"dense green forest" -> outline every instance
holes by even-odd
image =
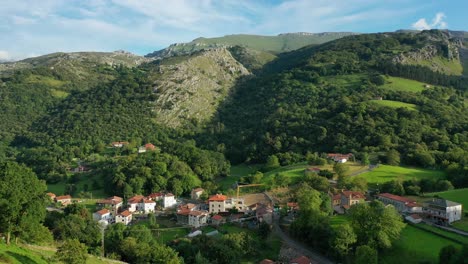
[[[392,54],[404,52],[424,45],[440,32],[426,32],[419,34],[372,34],[347,37],[316,47],[307,47],[283,56],[266,67],[265,71],[256,78],[243,81],[236,87],[231,98],[220,108],[217,116],[208,129],[206,144],[215,149],[222,145],[227,156],[234,163],[244,162],[259,163],[265,162],[267,157],[275,154],[284,166],[296,162],[308,152],[322,152],[385,153],[394,149],[400,154],[402,163],[427,167],[450,167],[457,186],[466,186],[466,159],[468,117],[464,103],[466,86],[452,85],[450,79],[455,78],[463,83],[463,77],[449,77],[437,72],[433,74],[448,79],[435,82],[451,87],[435,86],[421,92],[397,91],[383,88],[386,72],[382,71],[382,62],[391,63]],[[379,96],[389,100],[414,104],[416,109],[398,107],[385,107],[369,103]],[[397,75],[418,79],[419,70]],[[412,66],[404,67],[418,69],[427,74],[427,68]],[[443,41],[436,41],[432,44],[443,46]]]

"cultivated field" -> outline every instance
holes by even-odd
[[[445,176],[445,172],[438,170],[431,170],[419,168],[414,168],[394,166],[384,165],[380,165],[379,167],[372,170],[372,171],[361,174],[357,177],[364,177],[368,183],[382,183],[393,180],[400,179],[404,180],[415,179],[419,179],[442,178]]]

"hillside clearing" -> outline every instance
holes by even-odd
[[[414,104],[406,103],[398,101],[386,100],[370,100],[369,103],[375,104],[381,106],[389,107],[394,108],[406,108],[410,110],[416,110],[416,105]]]
[[[418,168],[401,167],[397,166],[381,165],[369,172],[365,172],[357,177],[364,177],[368,183],[382,183],[394,180],[400,179],[404,180],[417,179],[429,179],[434,178],[439,179],[445,177],[445,172],[438,170],[433,170]]]
[[[421,82],[413,80],[398,77],[394,77],[388,76],[389,77],[384,77],[385,79],[385,84],[381,86],[383,88],[395,91],[420,92],[424,90],[424,88],[425,84]]]

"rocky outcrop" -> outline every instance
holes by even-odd
[[[161,123],[170,127],[177,127],[207,121],[215,112],[220,102],[222,102],[236,82],[239,77],[251,74],[244,66],[234,59],[229,51],[224,48],[219,48],[202,51],[187,58],[173,58],[166,60],[162,60],[155,71],[154,91],[157,97],[154,103],[154,110],[156,114],[156,120]]]

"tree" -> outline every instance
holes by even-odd
[[[397,166],[400,164],[400,153],[397,151],[393,149],[387,152],[386,158],[386,162],[388,165],[392,165]]]
[[[343,163],[338,163],[338,162],[334,164],[333,169],[338,176],[346,176],[346,174],[349,170],[349,167]]]
[[[334,233],[334,236],[332,240],[332,246],[335,251],[338,255],[342,257],[347,256],[353,244],[357,242],[357,237],[353,230],[349,224],[344,224],[337,227]]]
[[[439,253],[439,263],[441,264],[452,263],[456,263],[457,255],[459,254],[459,250],[452,245],[449,245],[442,248]]]
[[[251,183],[256,183],[254,184],[261,183],[262,177],[263,179],[263,173],[259,171],[255,172],[251,177],[252,177],[251,179]]]
[[[33,172],[28,168],[15,162],[8,161],[0,164],[0,207],[2,211],[0,215],[0,232],[6,234],[6,243],[10,244],[10,238],[12,233],[18,237],[30,231],[28,230],[40,229],[41,223],[44,219],[46,213],[45,208],[47,201],[45,194],[46,186],[44,182],[39,180]]]
[[[364,165],[368,165],[370,164],[369,155],[367,152],[363,152],[361,155],[361,163]]]
[[[378,258],[377,251],[373,248],[369,246],[365,245],[363,245],[356,248],[355,260],[354,263],[357,264],[377,264],[378,262]]]
[[[383,248],[390,248],[394,240],[398,239],[401,232],[405,225],[402,221],[402,218],[396,210],[392,207],[385,207],[383,203],[375,200],[369,203],[360,203],[351,207],[350,212],[351,225],[358,238],[357,245],[368,245],[376,249]]]
[[[278,157],[275,155],[270,155],[272,156],[268,156],[267,161],[265,165],[265,170],[268,171],[273,170],[280,167],[280,165]]]
[[[55,256],[61,261],[67,264],[84,264],[86,263],[87,255],[87,250],[86,245],[83,244],[79,242],[80,241],[76,239],[72,239],[70,240],[66,240],[58,249]]]

